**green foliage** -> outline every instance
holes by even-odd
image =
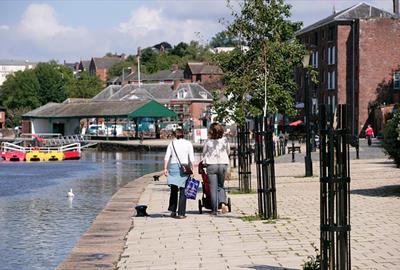
[[[262,220],[262,218],[259,214],[255,214],[253,215],[249,215],[241,217],[241,220],[244,221],[250,222]]]
[[[217,61],[224,72],[224,81],[226,100],[215,103],[218,112],[222,111],[221,106],[228,110],[219,117],[230,118],[239,123],[243,123],[246,117],[259,115],[266,111],[266,113],[279,113],[290,115],[295,114],[293,96],[298,87],[292,77],[292,73],[295,67],[300,65],[305,49],[294,37],[294,33],[301,28],[301,23],[295,23],[288,21],[290,14],[290,5],[285,4],[283,0],[264,1],[260,0],[248,0],[242,4],[240,13],[232,11],[234,20],[227,28],[227,33],[231,36],[238,37],[242,45],[248,46],[249,50],[242,50],[238,48],[231,52],[217,55]]]
[[[40,94],[40,85],[34,70],[28,70],[24,71],[19,71],[13,74],[8,76],[6,81],[3,84],[1,90],[1,95],[3,100],[3,104],[7,110],[25,107],[31,108],[35,108],[41,105]]]
[[[316,255],[314,256],[312,255],[307,257],[309,261],[305,261],[303,265],[303,270],[318,270],[320,269],[321,259],[318,248],[316,247],[314,243],[310,244],[312,245],[315,251]]]
[[[109,79],[123,75],[122,74],[124,68],[124,74],[127,75],[131,72],[128,68],[131,67],[136,67],[137,65],[137,63],[136,58],[130,56],[126,59],[128,60],[118,62],[113,65],[108,69],[107,73],[108,79]]]
[[[96,95],[103,88],[103,84],[99,77],[95,76],[91,76],[85,71],[81,72],[79,77],[71,82],[67,87],[68,97],[73,98],[90,98]]]
[[[72,72],[68,69],[61,65],[59,65],[53,61],[49,63],[39,63],[34,70],[40,86],[39,93],[40,104],[45,104],[49,102],[60,102],[64,101],[67,97],[66,89],[66,85],[72,81]]]
[[[22,116],[24,114],[32,110],[30,107],[19,107],[17,108],[9,109],[7,110],[6,119],[6,125],[9,127],[13,127],[17,126],[21,124]]]
[[[218,33],[213,37],[212,38],[209,45],[213,48],[218,47],[234,47],[239,45],[239,43],[238,39],[233,36],[230,35],[229,32],[225,31],[222,31]]]
[[[212,53],[208,50],[208,46],[203,46],[198,43],[200,42],[192,41],[188,44],[183,42],[179,43],[171,49],[161,52],[153,47],[149,47],[142,50],[140,59],[141,71],[145,73],[154,73],[161,70],[170,69],[172,65],[176,64],[183,69],[187,62],[192,61],[196,61],[200,62],[205,61],[210,62],[212,58]],[[122,69],[128,67],[137,66],[137,58],[131,54],[126,60],[115,64],[108,70],[108,79],[122,75]],[[128,73],[129,72],[126,68],[124,72]],[[169,44],[164,42],[162,43]]]
[[[400,104],[399,104],[395,107],[397,107],[397,112],[393,114],[393,116],[386,124],[383,132],[384,134],[383,146],[384,148],[386,153],[394,160],[398,167],[400,167]]]

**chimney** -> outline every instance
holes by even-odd
[[[393,0],[393,10],[394,14],[399,15],[399,0]]]

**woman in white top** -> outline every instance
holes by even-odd
[[[181,164],[190,164],[193,172],[194,156],[194,152],[192,143],[187,140],[183,138],[184,136],[183,130],[179,128],[175,130],[174,135],[175,139],[168,145],[164,160],[164,175],[167,176],[167,182],[171,189],[170,194],[169,205],[168,210],[171,211],[171,216],[178,218],[185,218],[186,208],[186,198],[184,192],[185,188],[185,184],[188,176],[181,173],[179,162],[179,160]],[[178,202],[178,190],[179,192],[179,205]],[[178,207],[178,215],[175,214]]]
[[[210,127],[208,133],[208,139],[203,148],[203,160],[206,165],[208,178],[210,187],[211,198],[212,214],[216,215],[220,204],[221,204],[221,209],[223,213],[228,212],[228,207],[224,204],[226,204],[226,197],[224,189],[224,181],[227,171],[229,163],[229,159],[230,147],[227,138],[223,136],[224,134],[224,130],[223,126],[218,123],[213,123]]]

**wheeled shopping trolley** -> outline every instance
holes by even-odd
[[[199,174],[201,175],[202,179],[202,187],[203,193],[202,198],[198,200],[198,204],[199,212],[201,215],[203,207],[207,209],[212,209],[211,200],[211,195],[208,177],[204,169],[205,167],[203,163],[203,161],[201,161],[198,166]],[[226,203],[228,207],[229,212],[231,212],[231,200],[228,196],[227,198],[227,202]],[[221,208],[220,204],[218,208]],[[224,192],[226,191],[221,191]]]

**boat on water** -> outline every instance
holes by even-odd
[[[57,147],[24,147],[17,144],[7,142],[3,142],[1,145],[0,157],[4,160],[8,161],[21,162],[25,161],[28,162],[46,162],[68,160],[75,160],[80,159],[81,155],[81,143],[74,143]]]

